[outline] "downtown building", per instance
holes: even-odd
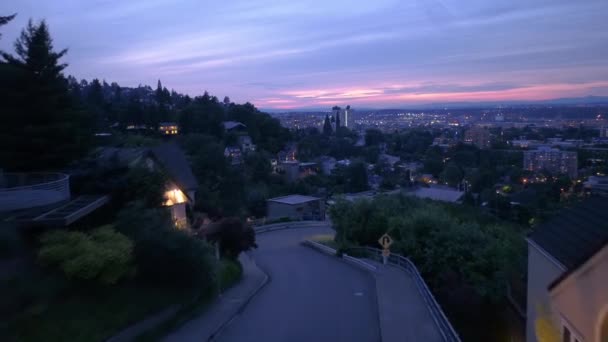
[[[577,153],[572,151],[564,151],[546,146],[540,146],[536,150],[524,151],[524,169],[537,172],[538,171],[546,170],[554,174],[566,174],[571,178],[576,178],[578,169]]]
[[[332,115],[334,119],[334,129],[337,127],[345,127],[350,128],[354,125],[353,116],[353,111],[349,104],[346,108],[342,108],[338,106],[334,106],[332,109]]]

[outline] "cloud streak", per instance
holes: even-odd
[[[604,14],[608,12],[608,2],[601,0],[570,1],[566,0],[466,0],[426,0],[412,1],[386,0],[355,2],[348,0],[258,1],[236,0],[222,3],[192,0],[135,0],[131,1],[107,0],[86,1],[58,0],[42,4],[36,0],[10,0],[0,3],[0,13],[19,13],[17,20],[4,28],[0,49],[10,50],[12,42],[29,17],[48,19],[56,47],[70,47],[68,72],[83,78],[99,77],[131,86],[155,83],[158,78],[174,89],[195,95],[207,90],[219,96],[228,95],[235,101],[250,101],[262,107],[291,108],[353,103],[379,107],[398,104],[460,100],[538,99],[565,96],[606,95],[608,76],[608,24]]]

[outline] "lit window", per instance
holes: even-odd
[[[166,132],[165,130],[165,134],[169,134],[169,133],[168,129]]]
[[[171,189],[173,190],[166,191],[164,196],[166,200],[164,204],[166,206],[171,206],[175,204],[178,204],[186,202],[186,197],[182,191],[178,189]]]

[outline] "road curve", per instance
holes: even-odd
[[[216,340],[224,342],[262,341],[266,342],[331,341],[380,341],[375,285],[373,277],[368,273],[337,259],[300,245],[301,241],[316,234],[329,234],[333,232],[328,228],[299,228],[279,231],[258,235],[257,240],[259,247],[253,254],[257,263],[270,277],[270,282],[248,305],[240,316],[236,317]]]

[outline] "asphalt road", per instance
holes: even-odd
[[[303,228],[265,233],[257,237],[259,247],[254,253],[255,261],[270,277],[270,281],[247,306],[240,316],[236,317],[216,340],[223,342],[262,341],[266,342],[351,341],[380,341],[375,285],[373,277],[366,272],[337,259],[300,245],[299,241],[316,234],[327,234],[332,232],[327,228]]]

